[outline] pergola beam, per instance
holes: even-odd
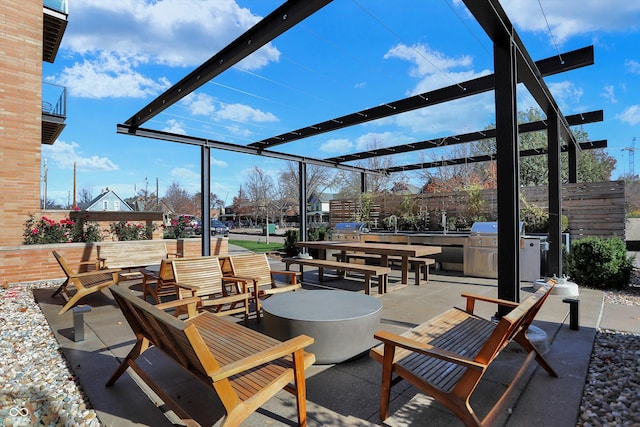
[[[496,154],[487,154],[469,157],[418,163],[392,167],[381,170],[390,174],[394,173],[450,166],[472,164],[496,160]],[[583,142],[579,143],[581,149],[586,150],[603,148],[607,148],[607,140],[600,140],[596,141]],[[547,148],[537,148],[533,149],[522,150],[518,153],[520,158],[548,154]],[[569,151],[569,147],[565,144],[560,150],[564,153]]]
[[[379,119],[454,100],[490,91],[495,88],[495,76],[492,74],[399,100],[386,103],[379,106],[367,109],[318,123],[249,144],[249,146],[263,148],[272,147],[302,139]],[[558,61],[556,57],[547,58],[537,62],[543,75],[547,76],[579,68],[593,64],[594,60],[593,46],[590,46],[562,54],[563,61]]]
[[[475,142],[496,137],[496,128],[485,130],[456,135],[416,142],[390,147],[384,147],[362,152],[343,155],[325,159],[331,162],[342,163],[386,155],[397,154],[447,146],[464,143]],[[570,126],[581,125],[603,121],[603,110],[598,110],[590,112],[577,114],[565,117]],[[523,123],[518,126],[519,133],[525,133],[537,131],[541,131],[547,129],[547,124],[545,120],[541,120],[532,122]]]
[[[150,129],[136,127],[124,124],[117,124],[117,133],[154,139],[217,149],[247,154],[256,155],[284,160],[340,169],[352,172],[364,173],[376,175],[385,175],[384,171],[375,170],[354,166],[337,164],[337,163],[319,159],[274,151],[261,149],[203,138]]]
[[[212,57],[130,118],[125,123],[133,127],[138,127],[217,76],[253,53],[328,4],[332,0],[288,0],[283,4]]]

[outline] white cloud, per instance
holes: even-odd
[[[393,132],[370,132],[359,136],[356,140],[356,147],[358,151],[370,150],[376,148],[386,147],[400,145],[412,142],[415,142],[415,139],[399,133]]]
[[[226,161],[220,160],[213,158],[212,157],[210,163],[212,164],[210,165],[221,168],[226,168],[228,167],[228,163]]]
[[[409,112],[394,117],[393,121],[399,126],[410,129],[411,133],[419,135],[447,132],[458,132],[470,129],[483,128],[494,120],[493,113],[494,109],[492,95],[481,94],[464,99]],[[396,58],[406,60],[413,64],[409,71],[410,76],[420,78],[413,88],[407,92],[409,96],[427,92],[449,86],[485,75],[490,74],[490,70],[484,70],[477,72],[473,70],[473,62],[471,56],[450,57],[425,45],[416,45],[410,46],[398,44],[385,54],[385,59]],[[375,124],[385,125],[388,121],[379,121]]]
[[[215,109],[214,98],[206,94],[191,93],[182,100],[189,110],[191,114],[196,115],[201,115],[208,116],[214,113]]]
[[[625,68],[626,66],[628,72],[636,74],[640,74],[640,63],[634,60],[628,60],[626,61],[625,62]]]
[[[73,169],[75,163],[78,171],[114,171],[119,169],[118,165],[114,164],[109,158],[96,156],[86,157],[82,157],[79,143],[73,142],[67,143],[58,139],[53,145],[42,145],[42,157],[47,159],[52,162],[58,167],[62,169]]]
[[[579,105],[581,99],[584,94],[584,90],[576,86],[573,82],[564,80],[566,81],[551,83],[548,86],[554,97],[562,109],[566,109],[567,100],[570,105]]]
[[[411,76],[422,78],[429,75],[442,73],[453,68],[462,67],[468,67],[472,65],[471,57],[467,56],[456,58],[447,57],[442,53],[438,51],[430,49],[427,45],[421,44],[410,46],[403,44],[398,44],[389,50],[384,56],[385,59],[394,58],[404,59],[414,64],[414,67],[409,71]]]
[[[616,115],[616,119],[629,124],[633,126],[640,123],[640,105],[632,105],[625,110],[621,113]]]
[[[320,145],[320,151],[330,153],[345,153],[349,151],[353,148],[353,143],[347,139],[330,139],[324,143]]]
[[[601,32],[625,32],[638,30],[640,21],[640,3],[636,1],[615,2],[615,4],[600,0],[562,1],[553,1],[547,0],[540,2],[526,0],[502,0],[501,3],[510,18],[518,30],[544,33],[548,34],[547,20],[556,43],[560,45],[573,36]],[[544,15],[540,7],[541,3],[544,10]]]
[[[177,182],[183,187],[188,190],[192,192],[199,192],[201,187],[200,176],[200,172],[195,172],[188,167],[176,167],[170,171],[169,175],[174,178],[173,181]]]
[[[277,122],[278,120],[274,114],[256,109],[244,104],[223,104],[214,117],[220,119],[231,120],[241,122]]]
[[[603,88],[603,91],[602,96],[606,99],[610,101],[612,103],[617,103],[617,99],[615,95],[615,89],[613,85],[608,85]]]
[[[234,0],[123,0],[115,1],[86,0],[73,3],[73,25],[69,26],[63,42],[63,48],[85,55],[98,51],[115,52],[129,52],[148,57],[151,63],[165,64],[171,66],[190,66],[200,64],[217,52],[261,19],[247,8],[242,8]],[[271,45],[267,45],[242,62],[244,68],[256,69],[279,59],[280,52]]]
[[[161,130],[165,132],[169,132],[171,133],[183,135],[187,135],[187,133],[185,129],[184,130],[184,125],[181,121],[173,119],[168,119],[166,122],[168,126],[163,127]]]
[[[59,75],[46,77],[46,81],[51,81],[67,87],[70,95],[77,97],[100,99],[109,97],[114,98],[128,97],[137,98],[142,98],[155,95],[170,85],[165,78],[154,79],[147,77],[136,71],[134,67],[146,63],[146,58],[114,53],[101,52],[96,58],[83,60],[75,63],[70,67],[65,67]]]

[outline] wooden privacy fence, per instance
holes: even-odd
[[[625,182],[621,180],[591,183],[571,183],[562,185],[562,212],[569,220],[569,233],[572,240],[590,236],[605,237],[619,236],[625,239]],[[441,217],[444,210],[448,218],[470,218],[474,215],[469,210],[469,196],[467,192],[458,192],[416,194],[407,196],[413,198],[413,213],[423,217],[422,222],[427,230],[441,230]],[[398,215],[399,208],[405,195],[391,194],[374,195],[374,201],[371,207],[371,218],[373,223],[382,229],[382,220],[392,215]],[[359,211],[359,202],[352,200],[331,200],[330,205],[330,226],[333,227],[336,223],[353,221]],[[521,194],[528,203],[548,210],[548,186],[537,187],[522,187]],[[490,221],[497,220],[497,198],[495,189],[482,190],[480,197],[483,201],[483,208],[480,214]]]

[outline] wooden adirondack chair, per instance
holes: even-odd
[[[122,270],[118,269],[98,270],[80,273],[75,273],[71,268],[63,257],[57,251],[51,251],[67,277],[65,281],[53,294],[54,297],[63,291],[68,300],[58,314],[62,314],[71,308],[83,297],[91,293],[99,291],[116,283],[118,273]],[[73,295],[68,288],[71,284],[76,291]]]
[[[304,352],[304,348],[313,344],[313,338],[302,335],[283,342],[206,312],[195,315],[195,298],[152,305],[133,295],[125,289],[113,287],[111,291],[136,336],[136,344],[105,385],[110,387],[130,367],[157,394],[164,403],[163,407],[169,408],[189,426],[200,425],[160,386],[141,368],[147,364],[138,365],[137,361],[141,354],[151,346],[155,347],[217,394],[225,410],[225,415],[216,425],[232,427],[238,426],[249,416],[282,389],[296,395],[298,426],[307,426],[305,369],[314,364],[315,356],[311,353]],[[183,311],[190,313],[190,318],[184,321],[174,318],[162,310],[179,304],[190,306]]]
[[[246,280],[223,277],[218,258],[212,257],[179,258],[171,260],[172,267],[179,299],[195,296],[200,298],[199,309],[205,309],[211,311],[220,316],[240,313],[244,313],[244,323],[248,324],[249,300],[249,294],[247,288]],[[231,291],[227,286],[232,287]],[[177,314],[181,313],[178,309]]]
[[[254,300],[255,304],[256,316],[258,323],[260,320],[261,303],[260,300],[274,294],[283,292],[294,291],[302,287],[298,282],[296,273],[291,271],[279,271],[271,270],[266,254],[248,254],[244,255],[232,256],[228,259],[231,269],[233,277],[244,280],[251,285],[251,296]],[[286,279],[286,284],[278,285],[275,279],[275,275],[283,275]]]
[[[509,401],[509,396],[521,385],[530,364],[536,361],[550,376],[557,377],[556,373],[525,334],[544,302],[551,293],[554,283],[543,286],[521,303],[468,294],[462,294],[466,299],[466,309],[453,308],[401,335],[397,335],[387,331],[379,331],[373,336],[384,343],[370,351],[371,357],[382,364],[382,378],[380,404],[380,417],[383,421],[388,417],[391,387],[403,379],[450,410],[467,426],[492,426]],[[521,345],[527,355],[523,357],[521,366],[488,414],[481,420],[470,405],[470,397],[491,364],[505,347],[513,340]],[[511,311],[497,322],[474,315],[474,309],[477,301],[512,307]]]

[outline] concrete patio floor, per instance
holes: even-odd
[[[109,426],[146,426],[179,425],[175,418],[163,413],[161,403],[143,384],[128,374],[121,377],[113,387],[106,388],[104,384],[133,345],[134,336],[108,291],[90,295],[81,301],[92,308],[85,316],[85,339],[77,343],[73,338],[73,315],[71,311],[61,315],[56,314],[63,302],[60,297],[52,298],[53,289],[40,289],[33,292],[64,353],[103,424]],[[504,413],[498,425],[515,426],[543,425],[548,426],[575,426],[597,327],[640,332],[640,320],[622,306],[609,307],[603,303],[603,292],[581,288],[579,314],[579,330],[569,329],[569,307],[560,296],[552,295],[542,308],[534,324],[546,332],[550,347],[546,357],[560,377],[553,378],[535,364],[522,388],[514,394],[510,410]],[[392,390],[391,415],[383,424],[378,415],[381,367],[366,354],[352,360],[334,365],[315,365],[307,371],[308,426],[358,426],[377,425],[400,426],[457,426],[462,424],[451,413],[406,384],[399,384]],[[378,297],[383,305],[381,329],[402,332],[455,305],[464,306],[460,293],[467,292],[495,297],[497,292],[496,280],[465,277],[459,274],[432,271],[430,284],[399,286],[399,271],[395,270],[389,280],[390,293]],[[214,425],[224,413],[215,394],[184,372],[157,350],[149,349],[139,361],[156,382],[161,385],[202,425]],[[501,393],[525,355],[516,350],[502,352],[473,395],[472,405],[481,417],[487,412]],[[295,401],[292,395],[282,391],[245,422],[242,426],[287,426],[296,424]],[[305,293],[328,287],[362,293],[362,283],[359,279],[333,280],[318,286],[316,269],[306,268],[304,279]],[[483,316],[493,316],[496,307],[481,303],[477,312]],[[522,298],[532,291],[531,284],[523,283],[521,289]],[[129,289],[140,294],[140,284],[132,284]],[[283,269],[281,263],[273,262],[272,269]],[[250,326],[260,330],[260,326],[252,319]]]

